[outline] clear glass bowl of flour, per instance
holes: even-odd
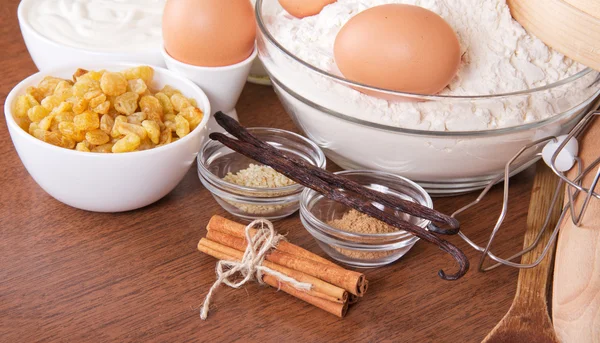
[[[210,191],[217,202],[227,211],[233,215],[245,221],[251,221],[258,218],[265,218],[272,221],[284,218],[296,212],[299,207],[299,198],[305,187],[296,183],[275,187],[263,187],[247,186],[225,180],[227,175],[235,174],[243,170],[247,170],[251,164],[258,165],[261,164],[232,150],[217,141],[208,140],[199,153],[197,159],[199,177],[203,185]],[[269,128],[249,128],[248,130],[257,137],[285,153],[297,156],[320,168],[326,168],[326,159],[324,154],[318,146],[309,140],[297,134],[285,130]]]
[[[519,92],[487,96],[427,96],[388,91],[366,86],[346,80],[337,73],[315,67],[292,53],[276,40],[272,32],[274,15],[281,9],[277,1],[257,0],[257,10],[259,55],[270,77],[276,92],[288,113],[306,136],[320,146],[331,160],[345,169],[363,169],[378,170],[404,176],[416,181],[433,195],[452,195],[482,188],[499,173],[503,172],[506,163],[525,145],[548,136],[562,134],[574,126],[583,115],[593,108],[600,91],[599,73],[588,68],[570,77],[547,86]],[[419,121],[419,114],[411,110],[410,102],[422,108],[422,113],[434,114],[444,119],[447,130],[409,128],[412,121]],[[525,124],[502,123],[502,128],[488,129],[485,122],[491,118],[490,113],[501,111],[511,114],[511,118],[522,118]],[[399,100],[388,106],[381,106],[380,99],[372,98],[373,104],[365,103],[363,95],[355,91],[362,89]],[[517,161],[515,173],[526,168],[542,146],[530,150]],[[401,115],[391,116],[392,111]],[[543,116],[542,120],[531,119]]]

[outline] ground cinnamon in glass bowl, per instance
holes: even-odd
[[[365,234],[379,234],[390,233],[399,231],[398,229],[383,222],[353,209],[346,213],[339,219],[335,219],[326,223],[334,228],[344,231],[349,232]],[[394,253],[396,250],[366,252],[356,251],[349,249],[334,247],[338,252],[349,257],[369,260],[386,257]]]
[[[300,215],[302,223],[307,230],[315,239],[319,245],[329,256],[338,261],[354,267],[378,267],[394,262],[406,254],[419,239],[408,232],[398,230],[364,214],[351,209],[340,203],[329,199],[311,189],[304,189],[300,201]],[[370,189],[417,203],[432,208],[432,200],[425,190],[415,183],[405,178],[389,173],[374,171],[362,171],[343,171],[336,174],[346,177]],[[386,207],[378,203],[372,203],[377,207],[415,225],[426,228],[431,222]]]

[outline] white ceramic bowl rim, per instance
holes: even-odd
[[[69,66],[36,73],[28,77],[15,86],[8,95],[5,102],[4,109],[7,125],[11,126],[16,134],[23,135],[35,145],[44,146],[50,149],[60,149],[61,152],[71,154],[78,156],[87,156],[93,158],[126,158],[132,154],[140,155],[145,154],[151,154],[160,150],[175,149],[189,139],[193,133],[201,129],[206,126],[210,117],[210,104],[206,95],[197,85],[181,76],[167,69],[159,67],[150,66],[156,71],[166,74],[168,78],[187,85],[195,90],[198,94],[186,94],[187,97],[196,98],[199,102],[199,106],[204,113],[203,119],[197,127],[187,135],[174,142],[158,147],[146,150],[123,153],[92,153],[79,151],[55,146],[38,139],[34,137],[20,127],[16,122],[13,116],[12,110],[12,106],[17,96],[25,94],[25,88],[30,84],[32,79],[38,78],[43,75],[54,75],[65,72],[75,72],[76,68]],[[86,63],[85,66],[97,70],[136,67],[140,65],[139,63],[121,62],[119,63]],[[172,82],[165,82],[176,88],[178,87]]]
[[[201,66],[191,65],[180,61],[171,56],[165,49],[164,45],[161,45],[161,52],[165,60],[170,61],[179,67],[183,69],[191,69],[201,71],[227,71],[239,68],[253,62],[258,54],[258,50],[255,43],[253,51],[247,58],[242,61],[232,65],[212,67]]]
[[[132,56],[145,55],[149,52],[153,52],[156,50],[149,48],[146,50],[137,52],[133,51],[129,52],[118,52],[118,45],[114,51],[109,51],[93,50],[84,48],[76,47],[69,45],[62,44],[50,39],[43,35],[33,28],[26,17],[24,10],[27,5],[31,2],[41,0],[21,0],[19,4],[17,14],[19,23],[38,39],[42,40],[46,43],[62,49],[84,52],[88,54],[103,55],[109,55],[120,54]]]
[[[280,197],[284,197],[290,195],[297,196],[296,191],[302,190],[304,186],[298,183],[287,186],[271,188],[267,188],[243,186],[225,181],[214,174],[204,165],[203,161],[205,158],[205,151],[210,146],[223,145],[220,142],[209,139],[200,150],[197,159],[197,163],[202,175],[210,182],[215,185],[224,184],[233,189],[240,192],[263,193],[285,193]],[[289,135],[299,139],[316,152],[318,159],[316,167],[323,168],[326,166],[326,157],[321,148],[312,141],[303,136],[290,131],[275,128],[259,127],[246,128],[250,133],[261,130],[265,130],[271,132]],[[234,138],[230,133],[225,132],[224,135]],[[241,199],[246,198],[242,195],[238,195]],[[248,196],[247,199],[253,199],[253,196]],[[234,151],[234,153],[239,154],[239,153]]]
[[[333,232],[338,236],[343,236],[355,238],[385,238],[396,239],[411,236],[418,239],[418,237],[406,231],[401,232],[379,233],[371,234],[348,232],[332,227],[316,217],[308,208],[308,199],[311,199],[315,196],[324,196],[316,191],[309,188],[306,188],[301,195],[300,202],[300,214],[313,223],[317,223],[325,231]],[[404,177],[398,175],[385,172],[370,170],[345,170],[333,173],[337,175],[364,175],[383,176],[397,179],[407,183],[411,187],[423,195],[426,202],[425,206],[433,209],[433,203],[429,194],[419,185],[413,181]],[[421,221],[418,226],[425,228],[430,224],[429,220],[420,219]]]

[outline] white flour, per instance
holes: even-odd
[[[463,54],[461,66],[456,77],[441,94],[448,95],[489,95],[520,91],[544,86],[571,76],[585,68],[549,48],[542,42],[528,33],[511,17],[509,9],[504,0],[340,0],[328,6],[318,15],[301,19],[294,18],[282,11],[266,20],[269,29],[280,44],[303,60],[323,70],[339,75],[333,56],[333,45],[337,34],[341,28],[351,17],[368,8],[389,3],[401,3],[421,6],[439,14],[454,28],[457,33]],[[562,112],[571,108],[569,90],[547,92],[542,95],[493,101],[484,105],[446,104],[431,101],[418,103],[390,102],[362,94],[348,87],[342,86],[326,79],[313,77],[312,87],[328,93],[328,104],[322,104],[346,114],[382,124],[409,128],[442,131],[460,131],[492,129],[513,126],[541,120]],[[287,83],[301,95],[303,84]],[[284,78],[285,71],[281,70],[281,74],[274,70],[273,74]]]

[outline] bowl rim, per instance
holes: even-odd
[[[202,72],[211,71],[218,72],[234,70],[245,66],[253,62],[258,54],[258,48],[255,42],[254,48],[251,54],[245,59],[235,64],[231,65],[210,67],[204,66],[198,66],[185,63],[176,59],[172,56],[168,52],[163,44],[161,44],[161,53],[166,63],[173,63],[177,67],[183,70],[190,71],[204,71]]]
[[[442,137],[440,138],[455,137],[486,137],[517,133],[540,128],[562,120],[575,114],[591,104],[597,103],[600,104],[600,88],[595,92],[593,96],[569,110],[547,118],[542,120],[520,125],[501,128],[475,131],[440,131],[413,129],[381,124],[337,112],[324,107],[307,99],[293,91],[272,75],[269,75],[273,85],[279,87],[294,98],[304,104],[325,114],[366,127],[390,132],[408,134],[419,136]],[[580,116],[585,115],[582,112]],[[600,82],[599,78],[596,82]]]
[[[121,52],[118,50],[96,50],[78,47],[57,42],[43,35],[31,26],[25,14],[25,7],[30,5],[35,0],[21,0],[18,6],[17,13],[18,21],[22,29],[26,29],[28,33],[33,35],[37,39],[55,47],[63,49],[86,53],[89,54],[101,56],[108,55],[112,55],[131,56],[130,58],[137,56],[144,56],[151,52],[153,54],[159,52],[154,48],[148,48],[141,51]]]
[[[406,238],[406,239],[414,237],[418,239],[418,237],[406,231],[398,231],[387,233],[373,233],[375,234],[349,232],[335,228],[319,219],[307,207],[310,199],[316,196],[324,196],[318,192],[307,187],[302,193],[300,197],[300,216],[309,221],[318,225],[318,230],[325,233],[330,232],[335,234],[339,237],[366,238],[388,238],[393,239]],[[360,170],[346,170],[335,172],[336,175],[367,175],[391,177],[405,182],[423,195],[426,201],[425,206],[433,208],[433,201],[430,195],[420,185],[409,179],[392,173],[364,169]],[[426,228],[430,225],[431,221],[423,219],[421,219],[422,223],[414,225]]]
[[[527,95],[552,89],[580,79],[591,73],[598,73],[596,79],[592,84],[600,84],[600,73],[588,67],[565,79],[544,86],[522,91],[489,95],[460,96],[444,95],[428,95],[398,92],[370,86],[348,80],[342,77],[329,73],[306,62],[293,54],[279,43],[267,28],[261,10],[264,0],[257,0],[255,8],[255,16],[260,33],[281,52],[287,57],[299,63],[303,66],[323,77],[350,87],[357,87],[394,96],[424,99],[437,101],[446,100],[477,101],[486,100],[501,99],[519,95]],[[269,72],[269,76],[275,85],[282,88],[295,98],[305,104],[329,115],[364,126],[382,130],[418,135],[441,137],[453,137],[476,136],[498,135],[514,133],[539,128],[561,120],[572,115],[576,108],[560,113],[545,119],[515,126],[492,129],[469,131],[440,131],[412,129],[376,123],[334,111],[317,104],[291,90]],[[600,86],[597,91],[588,99],[582,103],[591,102],[600,94]]]
[[[187,135],[174,142],[158,147],[146,150],[123,153],[98,153],[84,152],[52,145],[36,138],[20,127],[14,119],[12,111],[13,103],[19,95],[25,94],[24,90],[35,79],[73,70],[73,66],[64,66],[44,71],[40,71],[31,75],[20,82],[10,91],[5,101],[4,108],[5,119],[10,130],[11,135],[16,134],[22,136],[27,141],[34,145],[44,148],[76,156],[91,156],[94,158],[121,158],[133,155],[140,156],[147,154],[153,154],[171,149],[175,149],[186,142],[206,128],[211,115],[211,110],[208,98],[201,88],[191,81],[165,68],[155,66],[151,66],[154,70],[164,74],[170,79],[180,84],[185,84],[193,89],[197,94],[189,96],[199,101],[199,107],[204,113],[203,119],[197,127]],[[108,63],[96,62],[94,63],[81,63],[87,67],[91,67],[91,69],[122,69],[139,66],[144,64],[128,62],[114,62]],[[170,84],[175,82],[164,82]],[[174,84],[173,87],[178,88]]]
[[[298,183],[293,184],[288,186],[271,188],[244,186],[228,182],[218,177],[207,168],[204,163],[206,150],[211,146],[222,145],[220,142],[209,139],[203,145],[197,157],[197,161],[198,169],[201,175],[206,178],[212,183],[218,185],[226,185],[231,188],[241,192],[260,193],[266,194],[271,193],[286,193],[281,195],[281,197],[298,193],[303,190],[304,186]],[[327,161],[324,153],[320,147],[312,141],[301,135],[287,130],[275,128],[263,127],[253,127],[245,129],[250,132],[263,131],[279,134],[288,135],[299,139],[316,152],[318,159],[316,167],[323,169],[326,168]],[[234,138],[230,133],[225,132],[224,135]],[[241,195],[251,198],[255,197],[246,195]],[[261,163],[255,161],[259,166]],[[239,153],[234,151],[238,155]]]

